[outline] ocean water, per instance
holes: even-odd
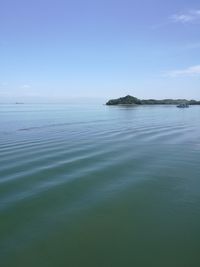
[[[5,267],[49,267],[53,266],[82,267],[150,267],[200,267],[200,107],[196,106],[185,109],[178,109],[173,106],[109,107],[102,105],[68,105],[60,104],[2,105],[0,107],[0,266]]]

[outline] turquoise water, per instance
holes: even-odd
[[[47,267],[55,266],[84,267],[116,267],[120,266],[153,267],[193,267],[200,266],[200,115],[200,107],[192,107],[188,109],[178,109],[173,106],[109,107],[102,105],[42,105],[0,105],[0,257],[1,266],[12,267]]]

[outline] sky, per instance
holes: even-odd
[[[149,98],[177,98],[200,99],[200,0],[170,0],[166,1],[156,0],[75,0],[71,1],[65,0],[0,0],[0,102],[24,101],[31,102],[66,101],[72,99],[86,98],[97,99],[107,99],[130,94],[142,99]]]

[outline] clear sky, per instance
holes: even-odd
[[[11,101],[61,101],[78,97],[110,98],[131,94],[140,98],[191,98],[200,99],[200,0],[195,0],[111,0],[75,0],[71,1],[63,0],[0,0],[0,102]]]

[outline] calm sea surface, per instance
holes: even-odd
[[[178,109],[173,106],[109,107],[102,105],[44,105],[37,104],[33,105],[0,105],[0,266],[5,267],[131,267],[200,267],[200,107],[191,107],[187,109]]]

